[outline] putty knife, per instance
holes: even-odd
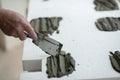
[[[40,48],[45,52],[50,55],[53,55],[54,56],[60,53],[61,49],[63,45],[64,44],[62,44],[59,42],[47,36],[45,36],[42,34],[41,33],[37,33],[38,39],[37,40],[33,40],[33,43],[38,46],[40,47],[38,48]],[[31,38],[29,34],[27,33],[25,33],[26,36],[30,38]]]

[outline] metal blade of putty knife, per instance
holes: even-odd
[[[60,53],[61,49],[63,45],[64,44],[62,44],[59,42],[47,36],[42,35],[44,34],[38,33],[37,32],[38,39],[37,40],[33,40],[33,43],[38,46],[46,53],[50,55],[53,55],[54,56]],[[26,36],[30,38],[31,37],[27,34],[25,34]]]

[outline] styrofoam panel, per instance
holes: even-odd
[[[26,71],[33,72],[37,71],[41,71],[42,69],[42,61],[39,59],[35,60],[25,60],[21,63],[23,63],[23,70]]]

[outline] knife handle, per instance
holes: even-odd
[[[26,32],[23,33],[27,36],[25,37],[31,38],[31,36]]]

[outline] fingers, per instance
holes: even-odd
[[[24,34],[24,30],[25,31],[30,35],[33,40],[37,40],[37,36],[33,29],[28,22],[28,25],[26,21],[25,21],[22,23],[18,24],[16,28],[15,27],[16,31],[15,33],[14,31],[11,35],[11,36],[18,37],[19,37],[19,39],[23,41],[24,40],[26,39],[26,35]]]
[[[25,31],[29,33],[29,34],[33,40],[37,40],[37,36],[35,32],[29,23],[28,22],[23,24],[25,24]]]
[[[24,33],[22,31],[20,35],[18,32],[18,35],[19,39],[23,41],[24,39],[25,41],[26,37]]]
[[[22,40],[25,40],[26,38],[25,33],[24,35],[24,31],[25,31],[30,35],[33,40],[37,40],[37,36],[32,27],[31,26],[23,16],[15,12],[11,11],[7,11],[9,15],[4,15],[4,19],[3,20],[5,21],[3,21],[5,25],[3,25],[3,29],[4,33],[5,33],[10,36],[19,37],[21,41]]]
[[[24,28],[23,28],[19,25],[17,29],[17,36],[18,36],[21,41],[22,39],[22,41],[26,39],[26,37],[24,33]]]
[[[14,36],[16,39],[18,36],[18,35],[16,31],[14,31],[8,36]]]

